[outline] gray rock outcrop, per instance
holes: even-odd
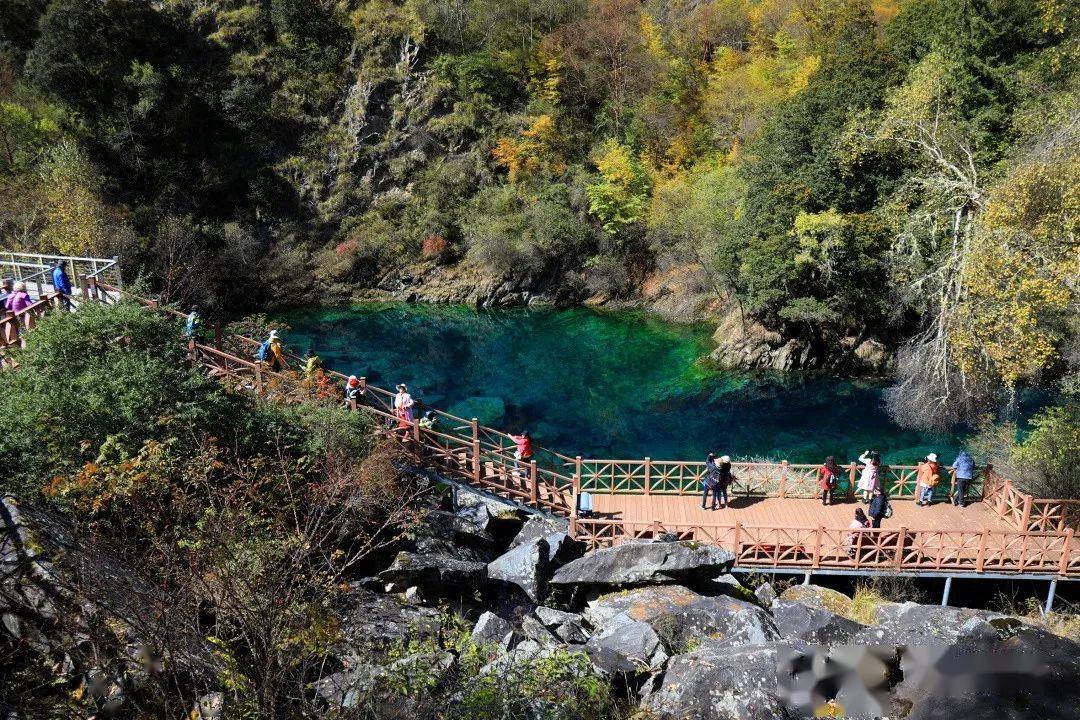
[[[585,649],[594,666],[608,674],[648,673],[660,669],[667,660],[668,655],[659,636],[649,624],[627,618],[622,622],[612,622],[601,632],[592,636],[585,645]]]
[[[734,563],[734,554],[717,546],[686,542],[633,542],[602,549],[565,565],[556,572],[551,582],[553,587],[572,588],[610,589],[648,585],[661,585],[670,583],[699,584],[708,582],[728,572]]]

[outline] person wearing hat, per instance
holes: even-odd
[[[356,375],[350,375],[345,383],[343,404],[345,409],[352,411],[356,411],[362,402],[365,390]]]
[[[921,506],[929,506],[932,501],[933,490],[940,480],[940,467],[935,453],[929,453],[924,460],[918,463],[916,490],[916,503]]]
[[[272,370],[279,371],[286,366],[286,363],[282,346],[277,330],[271,330],[269,336],[269,346],[270,366]]]
[[[719,495],[721,509],[727,508],[728,502],[728,488],[735,479],[731,467],[731,459],[729,455],[724,455],[719,458],[719,481],[717,487],[717,491]]]
[[[415,402],[409,393],[406,385],[400,382],[396,387],[397,393],[394,397],[393,404],[393,408],[400,421],[404,421],[411,424],[413,420],[413,410]]]

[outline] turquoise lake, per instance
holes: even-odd
[[[710,350],[710,327],[672,325],[640,314],[599,312],[587,309],[479,311],[466,307],[392,304],[294,311],[279,318],[292,328],[282,334],[297,353],[312,347],[327,367],[347,374],[366,375],[369,381],[386,388],[404,381],[418,401],[510,431],[530,430],[537,443],[570,455],[611,458],[701,459],[709,450],[743,460],[766,459],[817,462],[831,454],[848,461],[869,447],[881,451],[888,463],[909,463],[934,450],[950,461],[963,439],[956,434],[929,434],[902,429],[890,421],[883,403],[883,384],[870,381],[819,377],[776,378],[713,371],[697,361]]]

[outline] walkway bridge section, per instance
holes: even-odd
[[[63,256],[32,253],[0,252],[0,278],[25,283],[32,302],[30,306],[15,316],[8,314],[0,306],[0,365],[4,362],[3,348],[21,345],[24,334],[35,326],[39,318],[51,310],[61,307],[63,299],[52,283],[52,268],[57,260],[62,263],[72,283],[72,295],[67,299],[75,309],[84,301],[117,301],[122,291],[122,281],[118,257],[106,258]]]
[[[945,500],[954,482],[939,484],[932,508],[918,507],[913,501],[916,466],[883,466],[895,513],[880,529],[848,530],[854,507],[853,486],[861,466],[851,464],[837,495],[841,503],[824,508],[817,498],[816,465],[787,463],[732,463],[736,481],[729,490],[730,508],[713,512],[700,509],[704,462],[686,461],[588,459],[538,447],[531,463],[514,461],[514,444],[509,434],[422,404],[419,411],[433,410],[438,420],[434,430],[399,421],[392,411],[393,392],[362,381],[366,408],[380,420],[380,431],[403,445],[422,463],[451,478],[547,514],[566,519],[573,535],[595,549],[632,540],[665,537],[717,544],[734,552],[738,567],[777,571],[891,572],[933,576],[969,576],[1080,579],[1080,541],[1074,534],[1080,515],[1080,501],[1037,498],[1022,492],[988,465],[969,491],[969,506],[957,509]],[[226,336],[216,327],[210,345],[191,338],[187,345],[190,360],[211,375],[251,392],[295,399],[312,398],[339,401],[346,376],[330,371],[309,375],[293,370],[275,371],[251,358],[260,341],[237,335]],[[123,297],[180,318],[184,315],[98,279],[84,298],[111,304]],[[578,510],[583,492],[590,495],[594,511],[585,517]],[[289,354],[293,367],[302,368],[302,358]]]

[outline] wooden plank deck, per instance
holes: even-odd
[[[647,523],[657,520],[667,523],[734,526],[737,522],[744,525],[782,527],[818,527],[846,529],[853,518],[855,508],[866,506],[857,501],[844,501],[840,504],[823,506],[819,500],[788,498],[736,497],[728,508],[715,511],[700,509],[701,496],[608,494],[593,495],[594,517],[618,519],[636,523]],[[953,531],[959,530],[980,531],[985,529],[1008,531],[1016,529],[981,502],[972,502],[962,509],[941,500],[930,507],[921,507],[909,500],[892,501],[894,515],[883,522],[883,528]]]

